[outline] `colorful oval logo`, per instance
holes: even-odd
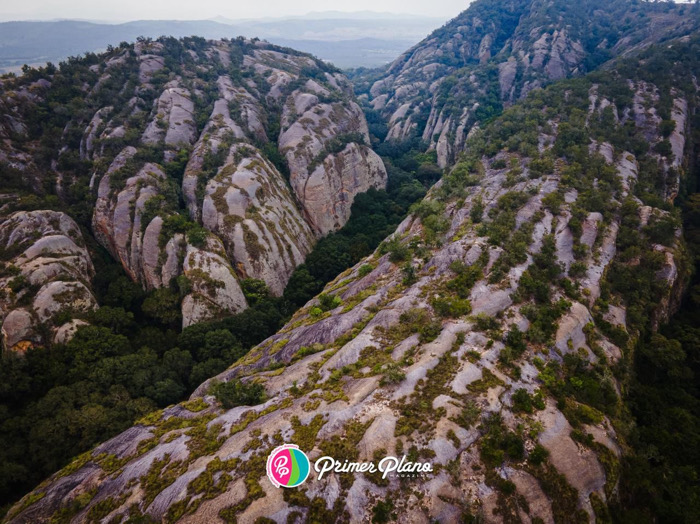
[[[302,484],[308,477],[310,470],[310,463],[308,457],[296,445],[290,444],[285,444],[274,449],[267,459],[267,474],[271,482],[277,487],[293,488]]]

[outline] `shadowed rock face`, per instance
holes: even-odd
[[[207,183],[202,208],[202,223],[209,230],[217,233],[225,244],[228,255],[242,274],[265,281],[274,294],[281,295],[288,279],[295,267],[301,263],[312,248],[315,238],[311,229],[294,203],[294,198],[284,178],[278,171],[258,150],[246,145],[234,144],[229,151],[226,167]]]
[[[594,134],[596,119],[612,105],[620,107],[619,117],[609,130],[612,136],[623,127],[655,145],[663,140],[658,121],[633,118],[634,93],[652,93],[656,87],[636,76],[615,81],[630,88],[627,98],[608,100],[594,78],[561,83],[501,116],[469,144],[468,155],[435,186],[421,205],[399,227],[385,247],[336,278],[324,290],[342,299],[335,309],[319,314],[317,298],[298,311],[285,327],[223,373],[198,387],[190,401],[155,413],[50,478],[10,512],[10,522],[44,521],[63,511],[76,521],[136,518],[190,522],[275,520],[369,522],[389,499],[398,522],[455,522],[468,512],[489,521],[542,519],[546,523],[573,518],[592,522],[616,490],[625,435],[616,433],[619,386],[612,370],[638,336],[639,303],[628,303],[619,275],[659,291],[646,309],[652,316],[651,328],[670,314],[689,275],[679,230],[660,244],[645,235],[667,212],[637,200],[635,186],[646,183],[643,166],[652,160],[665,182],[658,190],[661,200],[678,173],[670,168],[677,158],[653,149],[637,155]],[[269,452],[281,443],[298,443],[312,461],[328,455],[340,460],[376,461],[389,454],[432,463],[434,472],[418,478],[386,478],[358,473],[331,473],[319,481],[315,473],[294,492],[274,487],[264,475]],[[208,392],[212,382],[237,380],[263,384],[268,395],[262,404],[224,410]],[[698,89],[674,90],[674,116],[699,103]],[[528,147],[509,147],[499,132],[505,125],[520,134],[526,125],[536,133],[522,139]],[[571,121],[578,124],[580,143],[571,149],[563,145]],[[626,248],[631,237],[652,245],[647,254]],[[675,140],[691,136],[691,120],[685,120]],[[256,171],[244,162],[234,165],[250,179]],[[246,205],[246,199],[225,198],[228,208]],[[208,243],[210,253],[224,250]],[[201,256],[188,246],[188,256]],[[656,103],[647,97],[649,112]]]
[[[381,186],[385,176],[385,168],[379,156],[367,147],[351,143],[337,153],[329,154],[307,177],[299,176],[293,182],[315,230],[321,235],[337,229],[349,219],[354,195],[364,192],[373,187]],[[334,195],[331,200],[326,197],[330,194]]]
[[[308,82],[305,87],[313,93],[294,91],[285,103],[282,118],[283,126],[279,141],[280,149],[289,163],[291,185],[303,206],[304,211],[317,235],[322,236],[340,227],[349,219],[352,202],[355,194],[366,191],[372,187],[381,187],[386,177],[386,171],[380,158],[364,143],[369,143],[369,135],[362,111],[356,103],[346,104],[335,101],[330,90],[314,82]],[[346,89],[343,78],[338,74],[327,78],[332,86],[342,85]],[[325,104],[322,99],[331,99]]]
[[[698,28],[698,22],[681,9],[658,9],[646,2],[585,0],[574,7],[564,0],[523,2],[517,1],[484,0],[472,4],[469,9],[399,57],[382,74],[372,73],[360,79],[362,98],[389,121],[389,138],[398,139],[420,136],[437,153],[440,166],[445,167],[455,160],[463,149],[469,131],[482,120],[491,116],[490,108],[501,104],[508,106],[535,89],[553,81],[590,72],[606,60],[625,55],[671,36],[680,36]],[[623,27],[620,23],[626,16],[635,16],[640,22]],[[614,40],[606,32],[614,28]]]
[[[356,194],[386,186],[387,174],[381,160],[370,148],[366,121],[346,77],[313,57],[255,40],[209,41],[194,39],[175,40],[166,38],[113,49],[90,66],[89,80],[82,87],[89,110],[73,118],[65,128],[80,139],[66,137],[61,154],[93,162],[91,187],[95,201],[92,225],[96,239],[120,262],[129,276],[149,290],[172,285],[174,278],[194,279],[201,267],[187,264],[193,249],[208,252],[196,261],[213,263],[225,285],[198,286],[197,297],[186,298],[183,313],[184,326],[247,308],[237,280],[248,278],[263,280],[275,295],[281,295],[291,274],[312,249],[318,238],[343,226],[349,218],[352,203]],[[21,120],[31,114],[32,103],[52,97],[52,83],[45,81],[4,93],[0,104],[7,109],[0,119],[0,161],[18,171],[24,179],[46,177],[12,140],[28,141],[29,129]],[[62,194],[74,181],[65,180],[56,162],[57,193]],[[27,323],[26,315],[18,313],[14,320],[20,333]]]
[[[153,251],[158,251],[158,237],[152,234],[144,234],[148,223],[142,225],[143,214],[147,202],[159,193],[158,184],[167,178],[160,166],[153,163],[145,163],[135,175],[128,178],[122,183],[116,181],[111,177],[124,167],[137,153],[136,148],[127,147],[117,156],[99,183],[93,223],[93,227],[96,237],[124,267],[133,280],[143,280],[149,287],[159,287],[160,277],[153,278],[153,272],[145,273],[144,258],[149,259]]]
[[[205,246],[200,248],[195,246],[187,245],[184,254],[183,273],[189,280],[192,286],[192,292],[183,299],[182,309],[183,313],[183,327],[228,313],[234,313],[240,311],[246,307],[246,301],[233,269],[225,255],[221,242],[215,237],[209,237]]]
[[[93,266],[78,225],[69,217],[63,213],[51,211],[34,211],[30,212],[17,212],[0,220],[0,240],[3,268],[0,287],[3,291],[0,301],[0,319],[2,323],[3,348],[22,352],[33,345],[41,345],[55,341],[67,342],[75,331],[74,321],[61,324],[56,320],[59,313],[71,311],[77,314],[85,313],[98,306],[90,288],[90,282],[94,274]]]

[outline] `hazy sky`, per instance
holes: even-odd
[[[0,0],[0,20],[13,20],[69,18],[122,21],[141,19],[208,19],[219,15],[230,18],[276,17],[303,14],[314,11],[360,11],[365,10],[415,14],[440,17],[451,17],[466,9],[470,0],[279,0],[97,0],[26,0],[18,2],[11,0]]]

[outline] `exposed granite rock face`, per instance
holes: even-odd
[[[181,86],[178,80],[173,80],[166,85],[164,90],[156,102],[154,110],[156,114],[153,120],[148,124],[142,138],[143,142],[148,145],[154,145],[162,143],[167,147],[174,148],[178,146],[185,146],[193,143],[196,137],[196,129],[194,119],[194,104],[191,98],[192,94]]]
[[[257,41],[208,42],[201,48],[184,49],[185,63],[165,78],[167,48],[160,42],[139,42],[132,55],[120,53],[110,61],[98,84],[119,68],[138,69],[140,83],[124,108],[104,107],[96,112],[85,130],[80,151],[82,158],[99,161],[91,185],[98,193],[92,225],[97,239],[120,261],[131,278],[150,289],[171,285],[174,278],[192,271],[183,267],[190,234],[209,236],[209,241],[224,245],[216,267],[234,268],[230,277],[263,279],[274,294],[281,295],[292,272],[306,258],[317,238],[346,224],[355,194],[386,185],[386,172],[381,159],[364,144],[370,142],[364,114],[353,98],[352,87],[345,77],[308,56]],[[224,295],[186,299],[182,312],[186,325],[245,307],[238,285],[230,285]],[[182,176],[182,193],[190,221],[177,216],[180,205],[177,185]],[[132,122],[143,122],[138,141],[128,141],[138,128]],[[115,144],[130,143],[114,152]],[[206,71],[208,80],[196,76]]]
[[[56,332],[53,340],[54,344],[65,344],[71,340],[75,335],[77,331],[80,327],[89,325],[88,323],[82,320],[78,319],[73,319],[60,327]]]
[[[367,127],[361,108],[355,103],[323,103],[319,98],[330,98],[332,93],[326,88],[307,83],[306,88],[313,93],[306,93],[298,90],[292,93],[285,102],[282,117],[282,130],[279,140],[280,151],[284,154],[289,164],[291,185],[302,206],[311,225],[318,236],[322,236],[341,227],[349,219],[351,206],[355,195],[371,188],[385,188],[387,180],[386,171],[380,157],[363,143],[370,143]]]
[[[201,220],[204,227],[218,235],[224,243],[230,260],[241,276],[264,280],[274,294],[281,294],[294,268],[302,262],[316,239],[299,209],[285,178],[256,146],[242,141],[268,141],[262,123],[264,111],[260,104],[246,89],[233,87],[229,77],[220,77],[218,81],[219,95],[209,122],[189,161],[183,182],[183,187],[191,217]],[[225,159],[210,179],[202,179],[202,172],[207,154],[221,154]],[[235,110],[233,119],[231,109]]]
[[[0,224],[0,242],[2,266],[0,312],[2,323],[3,347],[9,349],[26,350],[29,345],[50,343],[44,336],[58,336],[62,342],[69,340],[72,334],[67,327],[56,323],[57,314],[71,310],[77,316],[96,308],[97,303],[90,289],[90,282],[95,271],[78,225],[69,217],[63,213],[52,211],[22,211],[5,218]]]
[[[281,295],[294,269],[302,263],[320,237],[345,225],[356,193],[387,186],[387,175],[381,159],[370,149],[367,123],[348,79],[335,68],[311,56],[254,39],[210,41],[195,39],[144,39],[112,49],[82,69],[74,87],[85,102],[82,111],[61,113],[64,120],[52,146],[57,152],[49,167],[34,164],[40,141],[30,137],[33,114],[45,110],[53,90],[51,69],[39,81],[0,79],[0,171],[9,170],[10,186],[28,182],[41,196],[52,179],[58,196],[67,200],[86,190],[84,167],[90,166],[89,187],[96,201],[92,221],[95,238],[120,262],[129,276],[148,290],[169,286],[182,274],[187,247],[210,242],[221,244],[219,267],[232,268],[232,279],[263,279],[274,295]],[[213,318],[245,307],[235,285],[224,293],[186,302],[185,323]],[[15,196],[7,194],[0,202],[0,214],[5,209]],[[213,307],[206,303],[220,298],[223,302]]]
[[[197,194],[201,192],[201,185],[207,181],[199,179],[204,166],[207,155],[227,154],[227,149],[231,147],[232,140],[241,140],[251,136],[266,143],[267,138],[261,122],[263,111],[259,101],[243,87],[235,88],[230,78],[226,76],[218,77],[217,83],[219,94],[208,122],[189,159],[184,175],[182,188],[185,196],[190,214],[195,220],[201,220],[201,197]],[[235,121],[231,113],[231,107],[236,108]]]
[[[40,342],[36,328],[37,322],[33,315],[25,309],[16,309],[9,312],[3,321],[2,328],[3,344],[6,349],[19,349],[20,342]],[[28,347],[25,344],[24,348]]]
[[[311,250],[315,240],[313,233],[297,207],[285,179],[270,162],[251,146],[234,144],[229,151],[229,157],[217,175],[207,183],[202,208],[202,224],[208,229],[218,234],[224,243],[229,258],[242,276],[264,280],[274,294],[281,295],[291,274]]]
[[[144,164],[133,174],[128,164],[138,152],[134,147],[127,147],[115,159],[99,183],[93,221],[93,229],[96,237],[122,265],[132,279],[143,282],[148,288],[156,288],[170,283],[164,280],[168,273],[157,270],[158,261],[161,257],[160,236],[163,221],[158,217],[149,218],[145,213],[146,205],[153,199],[162,199],[161,190],[166,184],[166,176],[160,165],[148,162]]]
[[[565,29],[555,30],[551,33],[544,33],[532,45],[530,50],[525,48],[524,42],[519,42],[514,49],[531,70],[544,71],[546,80],[556,80],[564,78],[576,70],[581,63],[586,54],[580,42],[571,40]],[[529,90],[526,83],[524,89]]]
[[[97,307],[96,301],[89,289],[82,282],[71,282],[53,281],[42,286],[37,293],[33,302],[33,309],[40,323],[45,323],[51,320],[59,313],[67,308],[73,309],[77,313],[83,313],[91,310]]]
[[[430,144],[430,149],[438,152],[441,167],[445,167],[455,160],[463,149],[468,131],[491,114],[481,106],[493,106],[495,94],[506,107],[524,97],[532,90],[557,80],[586,73],[600,54],[605,53],[611,58],[624,55],[674,35],[679,36],[698,28],[698,20],[692,20],[680,9],[657,13],[648,4],[624,3],[571,10],[564,0],[502,1],[486,1],[473,3],[468,9],[395,60],[379,79],[375,73],[361,80],[363,98],[389,122],[388,139],[404,139],[419,135]],[[622,35],[612,47],[601,33],[594,42],[585,31],[599,24],[604,27],[616,26]],[[636,11],[648,21],[621,28],[618,21]],[[682,113],[682,106],[673,110]]]
[[[80,155],[81,159],[86,159],[92,156],[94,152],[95,141],[98,137],[98,132],[103,125],[105,117],[115,109],[111,105],[98,110],[93,117],[85,131],[85,133],[80,145]]]
[[[183,273],[188,279],[193,291],[185,297],[182,304],[183,327],[227,314],[231,314],[239,312],[247,307],[246,301],[237,279],[234,271],[226,257],[220,239],[213,237],[209,237],[204,248],[198,248],[188,244],[184,256]]]
[[[149,219],[145,214],[150,201],[162,202],[163,198],[161,194],[167,183],[166,176],[159,165],[146,162],[134,175],[123,180],[120,171],[136,153],[135,148],[127,148],[118,156],[100,181],[93,225],[97,237],[122,264],[131,277],[152,289],[170,285],[173,278],[183,273],[192,287],[192,293],[185,297],[182,304],[183,327],[209,319],[238,312],[247,306],[234,271],[219,238],[212,235],[205,235],[202,248],[198,248],[188,243],[184,234],[179,233],[169,238],[164,238],[163,231],[164,220],[159,215]]]
[[[548,385],[555,381],[576,385],[583,369],[614,401],[619,390],[611,367],[622,358],[621,337],[613,336],[601,317],[634,338],[636,329],[624,295],[616,290],[608,276],[623,267],[635,272],[640,263],[617,251],[621,236],[641,234],[665,212],[638,203],[631,192],[640,181],[638,159],[631,153],[591,139],[588,150],[598,175],[571,176],[572,164],[545,140],[531,150],[554,156],[551,169],[535,172],[532,159],[514,151],[474,153],[471,185],[455,184],[451,175],[437,183],[427,197],[430,216],[410,215],[392,237],[410,252],[400,264],[414,267],[411,279],[381,249],[335,279],[324,290],[342,299],[335,309],[318,314],[316,298],[299,311],[280,332],[263,342],[226,371],[198,387],[190,402],[163,410],[100,447],[42,485],[12,513],[11,522],[47,519],[83,494],[86,501],[73,518],[79,521],[105,508],[104,520],[144,514],[156,520],[253,522],[261,516],[285,523],[291,514],[311,521],[322,507],[334,512],[325,517],[370,522],[377,503],[391,498],[397,522],[453,522],[467,510],[488,521],[500,511],[505,518],[556,520],[571,515],[594,522],[596,509],[615,493],[624,436],[615,433],[614,411],[574,393],[556,403]],[[298,442],[312,461],[327,455],[340,459],[375,461],[391,453],[430,462],[436,470],[424,476],[386,479],[360,473],[329,473],[320,481],[315,473],[292,495],[273,486],[265,476],[265,461],[275,445]],[[655,247],[656,272],[632,273],[664,288],[652,308],[659,319],[673,309],[673,296],[687,279],[682,240],[677,236]],[[213,382],[235,380],[264,384],[267,396],[263,404],[223,410],[208,393]],[[209,256],[188,246],[188,272],[197,264],[217,264],[224,245],[208,244]],[[609,183],[605,212],[592,210],[591,195],[602,182]],[[562,122],[555,118],[539,126],[535,138],[547,130],[555,139]],[[502,161],[507,157],[524,176],[514,178]],[[230,291],[222,267],[216,275],[225,283],[212,288]],[[193,316],[204,305],[193,298]],[[592,436],[583,440],[574,429]],[[525,394],[533,406],[522,406]],[[579,371],[567,371],[574,361]],[[498,443],[508,434],[508,446]]]
[[[355,195],[366,191],[371,188],[383,188],[386,184],[386,170],[379,156],[366,146],[350,143],[340,152],[326,156],[306,179],[297,178],[294,183],[297,194],[301,200],[315,230],[321,235],[338,229],[350,218],[352,203]]]

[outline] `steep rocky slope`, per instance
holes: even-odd
[[[698,26],[698,18],[690,6],[630,0],[616,1],[585,0],[576,3],[555,0],[513,1],[479,0],[467,10],[408,51],[384,70],[359,77],[359,90],[373,109],[379,111],[389,124],[388,140],[418,136],[436,150],[442,168],[453,162],[463,148],[470,130],[534,89],[553,81],[590,72],[609,59],[627,54],[661,40],[685,34]]]
[[[293,270],[302,263],[318,238],[341,227],[348,219],[355,194],[386,186],[386,172],[382,161],[366,144],[369,140],[366,121],[347,79],[336,70],[307,55],[256,40],[206,41],[200,38],[182,39],[162,38],[157,41],[145,40],[67,63],[61,71],[52,66],[17,78],[3,78],[0,165],[11,187],[30,183],[39,194],[54,192],[85,214],[92,213],[91,227],[95,237],[124,268],[128,275],[149,290],[170,286],[180,276],[184,326],[247,308],[239,280],[250,278],[263,280],[273,293],[280,296]]]
[[[78,225],[64,213],[49,211],[20,212],[5,217],[0,225],[0,257],[2,268],[0,275],[0,316],[3,320],[2,329],[3,349],[22,351],[32,344],[44,344],[51,341],[64,342],[84,322],[70,317],[95,309],[97,303],[90,289],[90,284],[94,269]]]
[[[477,515],[490,522],[587,522],[606,518],[606,505],[616,497],[620,455],[625,452],[625,411],[619,396],[620,374],[641,331],[654,328],[674,310],[690,270],[672,202],[684,180],[697,112],[700,38],[693,36],[644,53],[638,60],[616,64],[616,71],[558,83],[532,93],[467,141],[465,154],[378,251],[328,285],[325,292],[341,300],[325,313],[320,298],[309,303],[277,334],[258,346],[224,373],[200,387],[189,402],[153,414],[128,431],[84,455],[29,494],[9,513],[10,522],[40,522],[55,518],[77,521],[123,521],[126,517],[173,522],[255,522],[263,516],[276,522],[365,521],[389,515],[400,522],[457,522]],[[434,472],[417,478],[334,473],[319,481],[314,474],[297,490],[276,488],[265,478],[265,462],[271,449],[282,442],[296,443],[314,459],[327,454],[338,460],[378,460],[390,453],[433,463]],[[268,398],[260,405],[223,409],[209,393],[214,383],[239,381],[263,384]]]

